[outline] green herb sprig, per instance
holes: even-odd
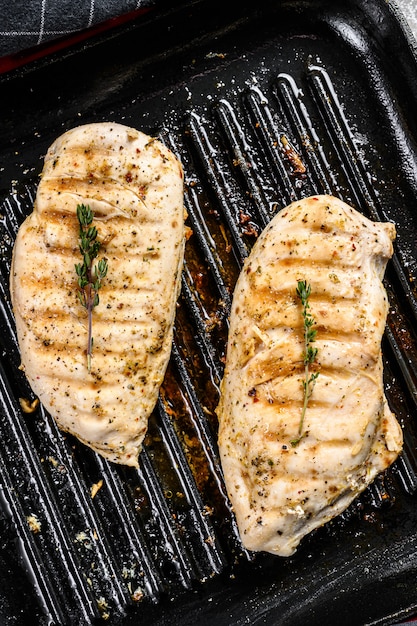
[[[78,277],[78,297],[81,304],[87,311],[88,325],[87,354],[87,368],[89,373],[91,370],[91,362],[93,342],[92,329],[92,314],[93,310],[99,303],[99,296],[98,292],[102,285],[103,280],[107,274],[108,268],[108,264],[107,259],[103,258],[93,265],[93,262],[97,257],[101,245],[97,238],[98,232],[96,227],[92,225],[94,215],[89,205],[79,204],[76,209],[79,226],[79,249],[83,259],[82,263],[75,264],[75,270]]]
[[[313,328],[315,321],[310,312],[309,298],[311,294],[311,286],[306,280],[298,281],[296,292],[297,297],[301,300],[302,307],[302,313],[304,325],[304,352],[303,356],[304,364],[303,394],[304,393],[303,405],[300,419],[297,439],[291,441],[291,444],[294,448],[304,436],[303,430],[305,417],[309,400],[312,394],[316,382],[320,372],[310,373],[310,367],[314,362],[317,356],[318,349],[310,345],[316,341],[317,330]]]

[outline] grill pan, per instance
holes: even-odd
[[[217,0],[199,0],[171,5],[162,2],[146,15],[105,34],[0,77],[1,124],[0,129],[0,348],[0,624],[56,625],[112,624],[116,626],[215,623],[220,625],[393,624],[417,611],[417,427],[416,420],[417,386],[417,247],[417,117],[417,65],[415,51],[394,4],[380,0],[289,1],[245,0],[231,6]],[[404,429],[405,447],[400,459],[339,517],[305,538],[297,553],[288,560],[243,550],[225,490],[216,445],[217,423],[215,413],[224,361],[231,297],[239,269],[260,231],[281,206],[313,193],[334,193],[373,219],[394,220],[398,232],[395,253],[385,276],[390,308],[383,344],[386,394]],[[156,409],[151,418],[139,470],[111,465],[58,429],[42,407],[31,413],[23,412],[18,398],[34,399],[21,371],[8,289],[11,252],[17,228],[31,210],[45,150],[59,134],[78,124],[106,120],[119,121],[159,137],[181,158],[186,173],[185,204],[192,235],[187,244],[172,356]],[[93,498],[91,488],[101,485]]]

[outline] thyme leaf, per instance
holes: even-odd
[[[305,417],[309,400],[312,394],[316,382],[320,372],[310,372],[310,367],[316,360],[318,349],[310,345],[316,341],[317,330],[313,328],[315,321],[310,312],[309,298],[311,294],[311,286],[307,281],[303,280],[297,282],[296,295],[301,300],[304,331],[304,352],[303,356],[304,366],[303,395],[303,403],[298,432],[298,437],[290,442],[293,447],[297,446],[299,442],[305,434],[303,431]]]
[[[93,262],[97,257],[101,245],[97,238],[98,232],[96,227],[92,225],[94,214],[89,205],[79,204],[76,210],[79,227],[79,249],[82,256],[82,263],[75,264],[75,269],[78,279],[78,288],[77,295],[82,306],[87,310],[88,326],[87,353],[87,368],[89,373],[91,370],[91,361],[93,344],[92,327],[92,314],[93,310],[99,303],[99,296],[98,292],[102,285],[102,281],[107,274],[108,268],[108,264],[107,259],[103,258],[94,264]]]

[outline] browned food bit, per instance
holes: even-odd
[[[293,168],[293,175],[302,175],[306,173],[306,168],[300,156],[288,140],[285,135],[281,135],[281,142],[285,156],[291,164]]]
[[[23,412],[27,414],[29,414],[34,413],[39,405],[39,399],[37,398],[31,401],[29,399],[25,398],[19,398],[19,402]]]

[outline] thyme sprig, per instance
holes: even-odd
[[[91,362],[93,342],[92,329],[92,314],[93,310],[99,303],[99,296],[98,292],[102,285],[103,280],[107,274],[108,268],[108,264],[107,259],[103,258],[94,264],[93,262],[97,257],[101,245],[97,238],[98,232],[96,227],[92,225],[94,214],[89,205],[79,204],[76,209],[79,226],[79,249],[83,259],[82,263],[75,264],[75,270],[78,277],[78,297],[81,304],[87,311],[88,325],[87,354],[87,368],[89,373],[91,370]]]
[[[314,362],[317,356],[318,349],[310,345],[316,341],[317,330],[313,328],[315,321],[310,312],[309,298],[311,294],[311,286],[305,279],[297,282],[296,295],[301,301],[304,326],[304,351],[303,355],[304,367],[303,394],[303,403],[299,426],[297,439],[291,441],[291,445],[295,447],[306,433],[303,432],[305,417],[309,400],[311,397],[316,382],[320,372],[310,372],[310,367]]]

